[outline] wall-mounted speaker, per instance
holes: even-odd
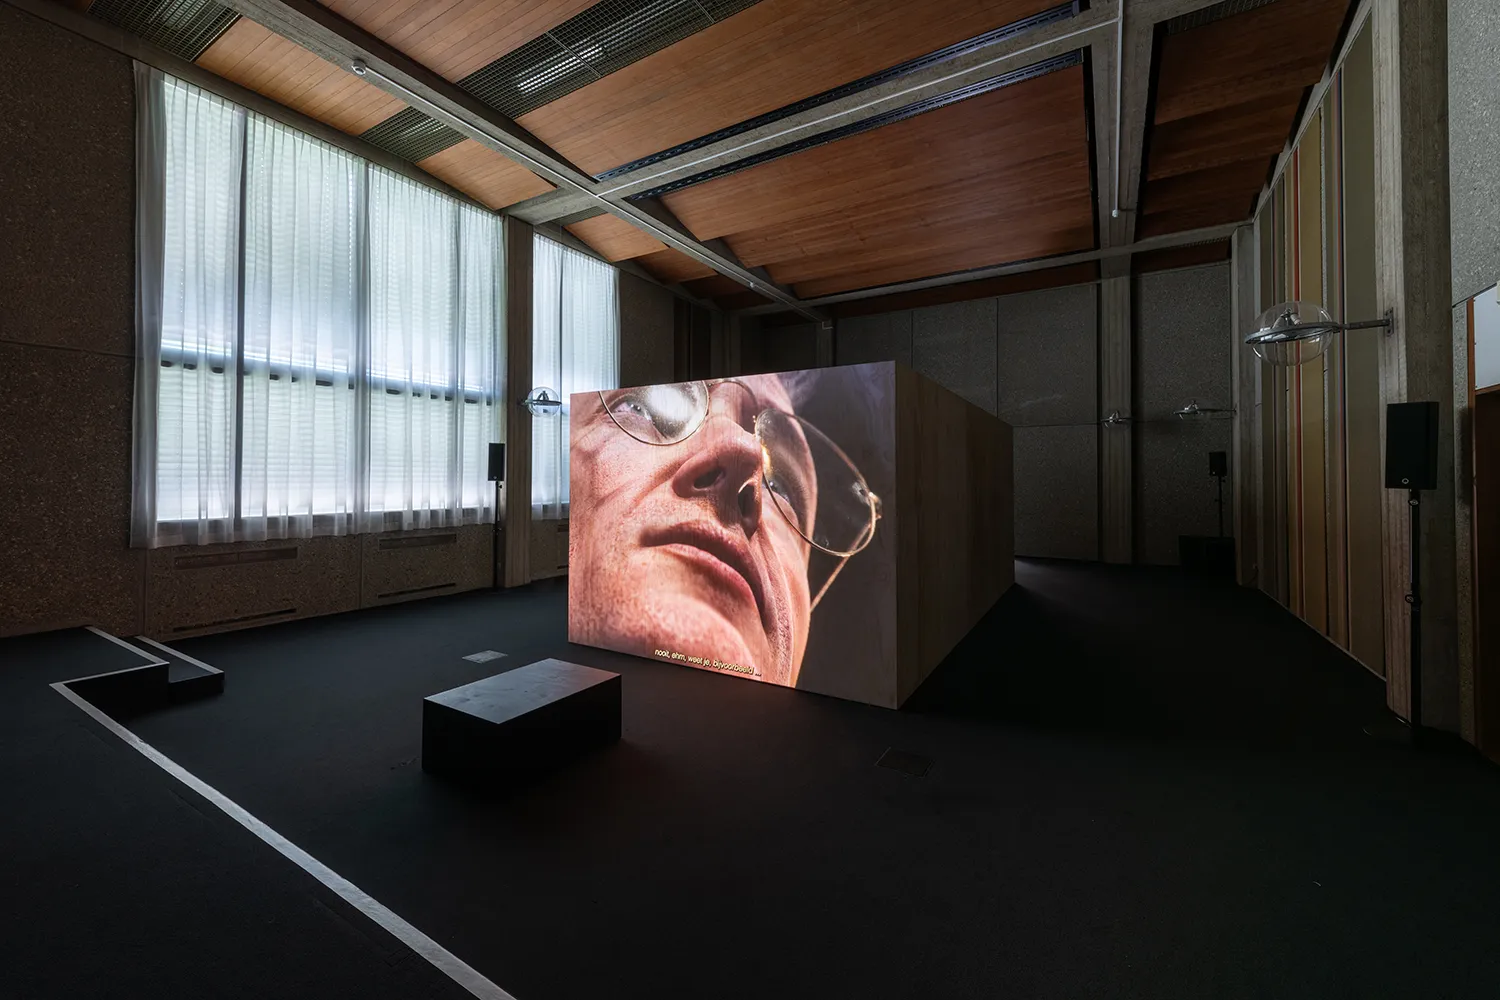
[[[1387,403],[1386,418],[1385,485],[1389,489],[1432,490],[1437,489],[1439,404],[1434,402]]]
[[[489,481],[504,482],[505,452],[505,445],[502,441],[489,444],[488,461],[488,477]]]

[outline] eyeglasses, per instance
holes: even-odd
[[[811,546],[845,561],[871,543],[882,504],[848,456],[817,427],[793,414],[767,407],[755,415],[753,428],[762,453],[762,484],[783,517]],[[686,382],[598,392],[606,413],[621,430],[641,443],[663,447],[681,443],[700,430],[709,416],[711,389],[726,383],[751,391],[744,383],[734,379]],[[814,607],[842,567],[842,561],[814,598]]]

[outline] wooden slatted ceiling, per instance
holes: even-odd
[[[708,266],[672,248],[668,248],[636,258],[637,263],[659,280],[668,283],[679,283],[687,280],[712,276],[715,272]]]
[[[417,162],[418,166],[489,207],[497,210],[551,190],[552,185],[515,162],[470,138]]]
[[[937,4],[906,0],[762,0],[756,5],[520,118],[518,122],[589,173],[597,173],[702,136],[1055,6],[1058,0],[945,0]]]
[[[809,297],[1094,247],[1094,218],[1084,105],[1084,68],[1072,67],[665,196],[666,206],[701,240],[722,237],[746,266],[765,266],[774,279]]]
[[[616,216],[605,214],[565,226],[567,230],[611,262],[634,258],[668,249],[664,243],[628,222]]]
[[[243,16],[234,23],[197,61],[200,66],[271,99],[347,133],[358,135],[407,106],[400,100]],[[470,139],[420,161],[417,165],[488,207],[499,209],[552,189],[552,185],[504,156]]]
[[[321,4],[449,80],[459,80],[537,37],[593,4],[594,0],[319,0]]]
[[[1255,198],[1291,132],[1305,90],[1317,82],[1331,56],[1348,9],[1348,0],[1279,0],[1163,39],[1137,235],[1147,237],[1250,218]]]
[[[241,17],[201,55],[196,64],[223,77],[347,133],[357,135],[406,107],[404,102],[328,62],[257,23]]]

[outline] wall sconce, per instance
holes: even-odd
[[[1202,419],[1227,419],[1232,417],[1236,411],[1232,408],[1201,407],[1195,399],[1191,399],[1187,404],[1174,411],[1176,416],[1181,419],[1197,418]]]
[[[521,405],[533,416],[542,416],[558,412],[562,404],[559,393],[545,387],[536,387],[527,394]]]
[[[1117,409],[1110,412],[1101,422],[1105,426],[1121,426],[1130,424],[1132,418],[1122,415]]]
[[[1388,309],[1383,319],[1351,323],[1339,323],[1327,311],[1315,303],[1289,301],[1272,307],[1257,317],[1257,330],[1244,340],[1264,362],[1283,367],[1292,367],[1312,360],[1321,355],[1334,335],[1341,331],[1357,329],[1384,328],[1389,332],[1393,327],[1393,313]]]

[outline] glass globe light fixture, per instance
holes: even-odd
[[[1389,329],[1392,320],[1390,311],[1382,320],[1353,323],[1339,323],[1321,306],[1316,303],[1289,301],[1274,306],[1260,314],[1256,321],[1256,330],[1244,340],[1264,362],[1283,367],[1291,367],[1313,360],[1322,355],[1336,333],[1346,330],[1384,327]]]

